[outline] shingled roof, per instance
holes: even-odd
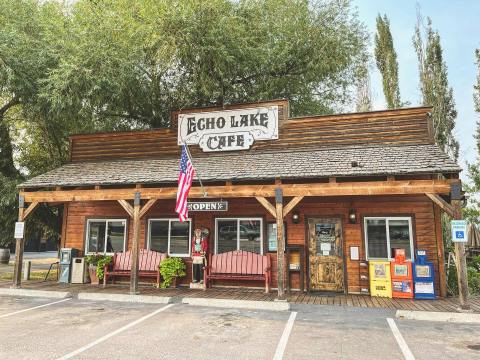
[[[278,151],[222,153],[195,157],[194,162],[198,172],[204,181],[247,180],[265,180],[278,178],[287,179],[300,179],[330,177],[397,175],[437,173],[458,173],[462,169],[435,145],[428,145],[376,146],[355,146],[315,150],[301,149]],[[38,188],[60,186],[109,185],[132,184],[172,183],[177,181],[178,173],[179,159],[175,158],[162,159],[143,159],[119,160],[77,163],[71,163],[31,179],[20,185],[21,188]]]

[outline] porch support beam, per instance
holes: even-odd
[[[118,202],[124,209],[131,218],[133,218],[134,214],[134,210],[132,206],[127,202],[129,201],[123,200],[118,200]]]
[[[22,269],[23,263],[24,243],[25,241],[23,236],[21,239],[17,238],[16,241],[15,260],[13,281],[12,288],[20,288],[21,286]],[[21,222],[25,221],[28,216],[39,206],[39,202],[32,202],[25,210],[25,200],[23,196],[19,194],[19,200],[18,221]]]
[[[436,205],[451,217],[454,217],[454,208],[449,204],[442,198],[437,194],[426,193],[426,196],[430,198]]]
[[[257,196],[256,199],[275,219],[277,216],[276,210],[274,206],[264,197]]]
[[[37,208],[40,203],[38,202],[32,202],[25,210],[23,215],[23,219],[18,221],[23,221]]]
[[[275,202],[277,235],[277,279],[278,299],[283,300],[285,299],[285,256],[284,252],[285,246],[283,234],[283,195],[282,190],[279,186],[275,191]]]
[[[131,250],[132,254],[131,259],[131,266],[130,289],[130,294],[135,295],[139,293],[138,286],[139,252],[140,225],[141,196],[140,192],[136,192],[134,201],[133,212],[133,241]]]
[[[210,197],[234,198],[239,197],[271,197],[277,187],[281,189],[285,197],[307,196],[360,196],[383,195],[406,195],[430,193],[435,194],[450,194],[450,183],[458,182],[458,179],[449,179],[443,180],[434,179],[430,180],[407,180],[360,182],[299,184],[260,185],[205,186],[205,190]],[[177,187],[147,188],[136,189],[132,188],[120,189],[80,190],[38,191],[20,191],[26,202],[50,202],[91,201],[122,200],[133,200],[136,192],[140,192],[143,199],[176,199]],[[189,198],[203,198],[203,190],[199,187],[192,187],[189,194]]]
[[[305,197],[303,196],[296,196],[284,207],[283,212],[283,217],[286,217],[291,210]]]
[[[139,217],[141,218],[145,217],[144,216],[157,201],[157,199],[151,199],[141,208]]]

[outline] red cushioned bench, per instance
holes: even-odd
[[[265,282],[265,290],[268,294],[271,280],[271,268],[269,256],[240,250],[241,251],[232,251],[216,255],[210,254],[208,263],[204,272],[204,282],[206,287],[211,287],[211,280],[256,280]]]
[[[139,249],[139,277],[152,277],[156,278],[157,287],[159,287],[160,280],[159,265],[161,261],[167,257],[165,253],[158,252],[144,249]],[[131,276],[131,250],[123,253],[115,253],[111,264],[104,267],[104,287],[109,279],[107,278],[112,278],[114,282],[115,276]]]

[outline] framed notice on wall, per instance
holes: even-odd
[[[277,226],[276,222],[269,222],[271,223],[267,223],[267,240],[268,240],[267,244],[268,248],[267,251],[270,252],[276,252],[277,250]],[[284,223],[283,230],[283,238],[285,246],[287,241],[286,238],[286,223]]]

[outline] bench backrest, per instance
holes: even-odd
[[[139,271],[157,271],[161,261],[166,258],[166,254],[150,250],[144,249],[139,249]],[[131,250],[123,253],[115,253],[113,260],[113,271],[131,271]]]
[[[240,250],[238,251],[232,251],[215,255],[210,254],[210,259],[211,273],[224,274],[232,274],[253,275],[264,274],[266,268],[270,267],[270,260],[268,256]]]

